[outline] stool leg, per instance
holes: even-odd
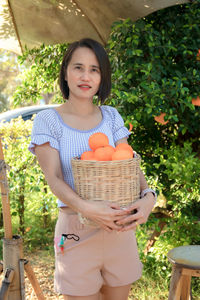
[[[191,300],[191,295],[190,291],[191,285],[191,276],[187,275],[183,275],[182,278],[182,285],[181,296],[181,300]]]
[[[173,265],[172,270],[172,275],[170,283],[170,287],[168,300],[180,300],[181,293],[181,289],[182,285],[181,282],[181,278],[182,268],[178,267]]]

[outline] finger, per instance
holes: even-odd
[[[130,214],[127,216],[123,218],[122,218],[115,223],[118,225],[124,225],[131,222],[138,221],[139,217],[140,219],[140,214],[138,213],[134,214]]]
[[[136,222],[132,222],[131,224],[124,226],[123,227],[120,231],[121,232],[127,231],[130,230],[134,230],[140,225],[138,221],[134,221]]]
[[[121,230],[123,226],[121,225],[117,225],[114,221],[106,225],[109,226],[111,228],[113,229],[111,230],[117,230],[117,232],[120,228]]]
[[[123,219],[127,218],[127,215],[123,215],[125,216],[113,216],[113,217],[112,219],[115,224],[116,222],[118,226],[119,225],[121,224],[118,224],[118,221],[125,220]]]
[[[130,214],[129,211],[121,209],[119,210],[115,210],[112,212],[112,216],[114,217],[119,216],[125,216],[129,214]]]
[[[116,209],[121,210],[121,208],[119,204],[112,202],[113,203],[109,203],[109,205],[112,209]]]
[[[110,203],[109,204],[110,208],[111,208],[118,211],[113,212],[121,215],[124,215],[128,213],[129,213],[126,208],[124,208],[118,205],[120,204],[114,202]]]
[[[104,230],[106,230],[108,232],[112,232],[113,230],[113,229],[107,226],[104,226]]]
[[[108,232],[112,232],[113,231],[111,227],[108,226],[99,222],[96,223],[100,226],[100,227]]]
[[[115,230],[119,231],[120,230],[124,227],[121,225],[114,224],[113,226],[112,224],[112,229]]]
[[[139,205],[140,204],[136,203],[132,205],[131,206],[126,208],[126,209],[128,212],[129,213],[134,213],[138,210],[139,206]]]
[[[102,221],[96,221],[96,222],[100,227],[109,232],[112,232],[114,230],[118,230],[122,228],[122,225],[118,225],[114,223],[114,219],[113,221],[108,220],[110,221],[106,220],[108,221],[103,220],[105,221],[100,222]]]

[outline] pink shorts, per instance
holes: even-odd
[[[108,232],[102,229],[84,225],[80,223],[78,216],[74,211],[69,208],[60,208],[58,219],[55,230],[55,274],[54,283],[55,291],[61,294],[75,296],[88,296],[97,293],[103,285],[107,285],[113,287],[128,285],[137,280],[141,277],[142,269],[142,265],[139,259],[136,240],[134,231],[118,233],[116,231]]]

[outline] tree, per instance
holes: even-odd
[[[132,146],[142,155],[147,176],[157,183],[158,191],[165,196],[164,208],[156,209],[162,212],[159,216],[170,226],[163,235],[167,241],[162,247],[163,252],[167,253],[169,247],[185,244],[199,243],[200,229],[199,221],[200,215],[200,197],[199,193],[200,179],[200,146],[199,142],[200,138],[199,106],[198,97],[200,93],[200,63],[199,59],[200,37],[200,2],[196,1],[192,4],[171,7],[157,12],[136,22],[128,20],[118,22],[114,24],[108,45],[113,71],[113,88],[110,103],[116,106],[123,116],[127,125],[130,121],[133,125],[133,132],[130,139]],[[161,248],[161,241],[156,244]]]
[[[0,112],[1,112],[6,109],[9,109],[11,105],[11,97],[17,85],[19,85],[20,80],[19,80],[18,76],[20,72],[18,63],[17,62],[17,55],[11,52],[6,51],[0,49]]]
[[[58,78],[59,70],[63,55],[68,46],[67,44],[60,44],[56,45],[51,45],[47,46],[43,45],[37,49],[28,50],[19,58],[19,62],[22,66],[25,62],[29,66],[24,71],[22,75],[22,85],[18,86],[13,96],[15,105],[25,105],[28,103],[37,103],[42,97],[45,99],[45,103],[49,102],[50,99],[57,102],[62,102],[62,98],[58,88]]]
[[[38,241],[42,241],[45,243],[50,240],[47,233],[53,234],[53,223],[52,221],[55,216],[56,200],[55,196],[51,193],[40,167],[35,156],[27,149],[31,139],[30,137],[33,123],[31,120],[24,121],[20,116],[19,118],[15,119],[8,123],[1,124],[0,131],[5,157],[5,161],[9,168],[7,174],[9,186],[9,195],[11,206],[11,211],[14,222],[15,231],[17,229],[17,233],[21,234],[24,238],[33,244],[37,244],[37,238],[41,235]]]

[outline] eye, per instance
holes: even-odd
[[[92,72],[96,72],[99,73],[99,70],[96,68],[92,68]]]
[[[76,69],[80,70],[81,68],[81,66],[75,66],[75,70]]]

